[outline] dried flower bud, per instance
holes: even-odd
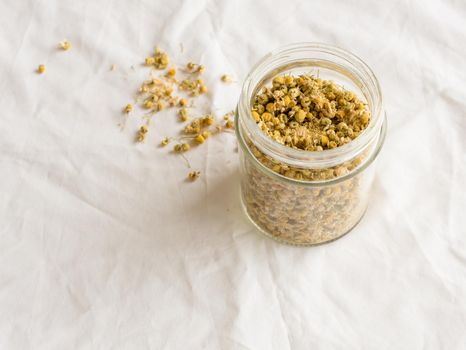
[[[170,77],[174,77],[176,74],[176,68],[173,67],[171,68],[167,71],[167,76]]]
[[[148,131],[148,129],[144,124],[143,127],[142,125],[138,131],[137,136],[137,141],[139,142],[143,142]]]
[[[179,112],[180,120],[184,122],[184,121],[188,120],[188,112],[186,108],[184,107],[179,110]]]
[[[189,149],[190,151],[190,145],[186,143],[179,143],[181,144],[176,144],[174,147],[174,152],[178,153],[187,152]]]
[[[193,171],[188,174],[188,179],[192,181],[196,180],[200,176],[200,172],[198,171]]]
[[[155,61],[154,57],[147,57],[145,60],[145,64],[148,66],[154,65]]]
[[[201,144],[205,142],[205,138],[200,134],[196,136],[194,140],[195,140],[196,143]]]
[[[161,141],[160,145],[163,147],[169,144],[171,140],[170,138],[166,137]]]
[[[227,120],[225,123],[225,127],[230,129],[234,128],[234,124],[232,120]]]
[[[221,76],[221,81],[225,83],[229,83],[232,82],[232,77],[230,76],[231,75],[225,74]]]
[[[208,90],[206,86],[204,85],[200,85],[199,92],[202,93],[207,93]]]
[[[125,113],[130,113],[133,109],[132,103],[131,105],[130,103],[126,105],[124,109]]]
[[[155,68],[160,69],[165,69],[168,65],[170,61],[169,56],[164,52],[157,48],[155,53],[154,60],[154,64]]]
[[[65,51],[70,49],[71,47],[71,43],[67,40],[66,39],[61,42],[60,41],[60,46],[64,51],[65,49]]]

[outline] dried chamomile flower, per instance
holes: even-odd
[[[231,83],[233,80],[231,76],[227,74],[225,74],[221,76],[221,81],[225,83]]]
[[[46,69],[45,65],[44,64],[40,64],[38,67],[37,71],[40,75],[41,74],[45,73]]]
[[[195,134],[200,133],[202,125],[202,119],[200,118],[195,118],[190,124],[186,125],[184,129],[184,133],[189,134]]]
[[[179,105],[182,107],[184,107],[188,105],[188,103],[187,99],[183,98],[182,97],[179,101]]]
[[[276,141],[289,147],[312,151],[317,151],[339,147],[349,142],[355,138],[366,128],[370,121],[370,113],[366,106],[355,94],[328,80],[323,80],[311,75],[305,74],[298,76],[287,75],[274,77],[271,86],[264,86],[254,98],[252,105],[251,116],[264,133]]]
[[[163,138],[160,144],[163,147],[169,144],[171,140],[172,139],[168,137],[164,137],[166,138]]]
[[[196,139],[194,139],[196,143],[201,144],[205,142],[205,139],[202,134],[198,134],[195,138]]]
[[[203,132],[195,136],[194,141],[198,144],[203,144],[211,135],[212,134],[208,131],[203,131]]]
[[[195,80],[191,79],[183,79],[179,85],[179,89],[185,91],[189,92],[192,96],[197,96],[201,93],[205,93],[207,92],[207,88],[204,84],[203,80],[199,79]]]
[[[202,125],[205,126],[209,126],[213,124],[214,122],[214,117],[211,115],[207,115],[203,117],[202,118]]]
[[[173,67],[169,69],[166,74],[169,77],[175,77],[176,73],[176,69],[177,68]]]
[[[234,111],[231,111],[227,113],[223,116],[224,121],[225,120],[230,120],[233,115],[234,115]]]
[[[169,58],[169,56],[164,52],[158,48],[156,48],[154,58],[154,64],[155,68],[160,69],[165,69],[168,65],[170,61]]]
[[[160,111],[164,109],[165,105],[164,105],[163,101],[158,100],[160,101],[157,102],[157,111]]]
[[[179,110],[179,112],[180,120],[184,122],[185,121],[187,121],[189,117],[187,109],[184,107]]]
[[[232,116],[234,112],[233,111],[224,115],[223,119],[225,120],[225,126],[227,129],[231,129],[234,128],[234,123],[232,119],[231,121],[231,116]]]
[[[146,100],[144,103],[144,107],[147,109],[151,109],[153,106],[153,102],[149,100]]]
[[[137,141],[139,142],[143,142],[145,139],[146,133],[147,135],[148,130],[147,126],[143,125],[143,127],[142,125],[138,131],[137,136]]]
[[[188,174],[188,179],[192,181],[195,181],[198,177],[199,179],[200,173],[200,171],[193,171]]]
[[[179,98],[175,96],[173,98],[171,95],[168,99],[168,106],[171,107],[172,107],[176,106],[179,102]]]
[[[196,73],[201,74],[205,71],[205,67],[203,65],[192,63],[194,62],[188,62],[186,66],[187,71],[190,73]]]
[[[154,65],[155,61],[154,57],[149,57],[145,58],[145,63],[147,66],[151,66]]]
[[[179,88],[182,90],[191,91],[195,89],[197,84],[196,83],[194,80],[188,79],[183,79],[179,85]]]
[[[190,145],[186,143],[179,143],[181,144],[176,144],[173,149],[175,151],[173,152],[179,153],[186,152],[190,150]]]
[[[130,103],[126,105],[124,109],[124,112],[128,114],[129,113],[133,110],[133,105]]]
[[[234,127],[234,122],[231,120],[227,120],[225,123],[225,127],[229,129],[233,129]]]
[[[60,46],[64,51],[65,49],[65,51],[70,49],[71,47],[71,43],[67,40],[66,39],[61,42],[60,41]]]
[[[208,92],[208,88],[204,85],[200,85],[199,88],[199,93],[203,94]]]

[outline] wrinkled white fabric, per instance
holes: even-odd
[[[466,349],[466,77],[466,4],[461,1],[183,1],[64,1],[2,0],[0,12],[0,349],[421,349]],[[357,54],[372,67],[380,81],[389,122],[388,138],[380,156],[369,208],[362,222],[347,236],[331,244],[310,248],[297,248],[278,244],[257,233],[241,212],[238,188],[238,157],[234,133],[211,138],[204,146],[188,154],[189,162],[203,173],[195,184],[184,181],[188,171],[184,160],[156,146],[163,137],[175,134],[180,127],[172,111],[157,115],[144,144],[133,143],[136,128],[141,124],[140,109],[131,116],[124,132],[116,126],[122,119],[121,109],[128,103],[147,72],[141,63],[157,44],[168,51],[174,63],[201,62],[208,68],[204,77],[210,93],[198,101],[198,111],[214,110],[218,115],[235,107],[241,82],[254,63],[273,48],[298,41],[318,41],[341,46]],[[234,76],[238,83],[223,85],[218,78],[225,72]],[[66,52],[57,49],[57,43],[67,37],[73,48]],[[39,62],[48,68],[43,76],[34,72]]]

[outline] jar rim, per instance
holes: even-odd
[[[237,124],[237,133],[242,126],[254,139],[254,144],[264,153],[283,163],[302,168],[325,168],[333,166],[355,157],[376,137],[380,134],[380,130],[384,119],[381,89],[378,81],[374,74],[367,64],[355,55],[336,46],[314,42],[303,42],[286,45],[267,54],[257,63],[253,67],[243,83],[236,114]],[[292,148],[281,144],[271,138],[262,131],[252,117],[250,112],[251,108],[252,96],[257,90],[258,84],[253,79],[261,79],[272,71],[278,69],[280,65],[270,68],[276,62],[282,60],[291,60],[294,54],[303,53],[310,54],[306,60],[324,61],[313,57],[312,54],[322,54],[337,58],[344,62],[345,66],[334,64],[340,66],[350,73],[353,81],[363,85],[373,95],[370,106],[371,118],[368,127],[356,138],[348,143],[336,148],[320,151],[311,151]],[[302,59],[294,62],[306,62]],[[357,77],[358,81],[353,80]]]

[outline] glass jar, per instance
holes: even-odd
[[[241,200],[245,213],[261,232],[281,242],[297,245],[314,245],[335,240],[348,232],[360,221],[368,205],[370,188],[374,177],[374,162],[383,144],[386,131],[386,117],[383,109],[381,92],[378,81],[368,66],[356,56],[337,47],[318,43],[300,43],[284,47],[269,54],[256,64],[244,82],[236,112],[235,121],[236,133],[240,147]],[[251,108],[253,98],[262,87],[269,84],[275,76],[287,74],[298,75],[305,73],[315,75],[322,79],[331,80],[356,94],[368,106],[371,116],[369,125],[357,138],[337,148],[320,151],[309,151],[291,148],[277,142],[262,132],[252,117]]]

